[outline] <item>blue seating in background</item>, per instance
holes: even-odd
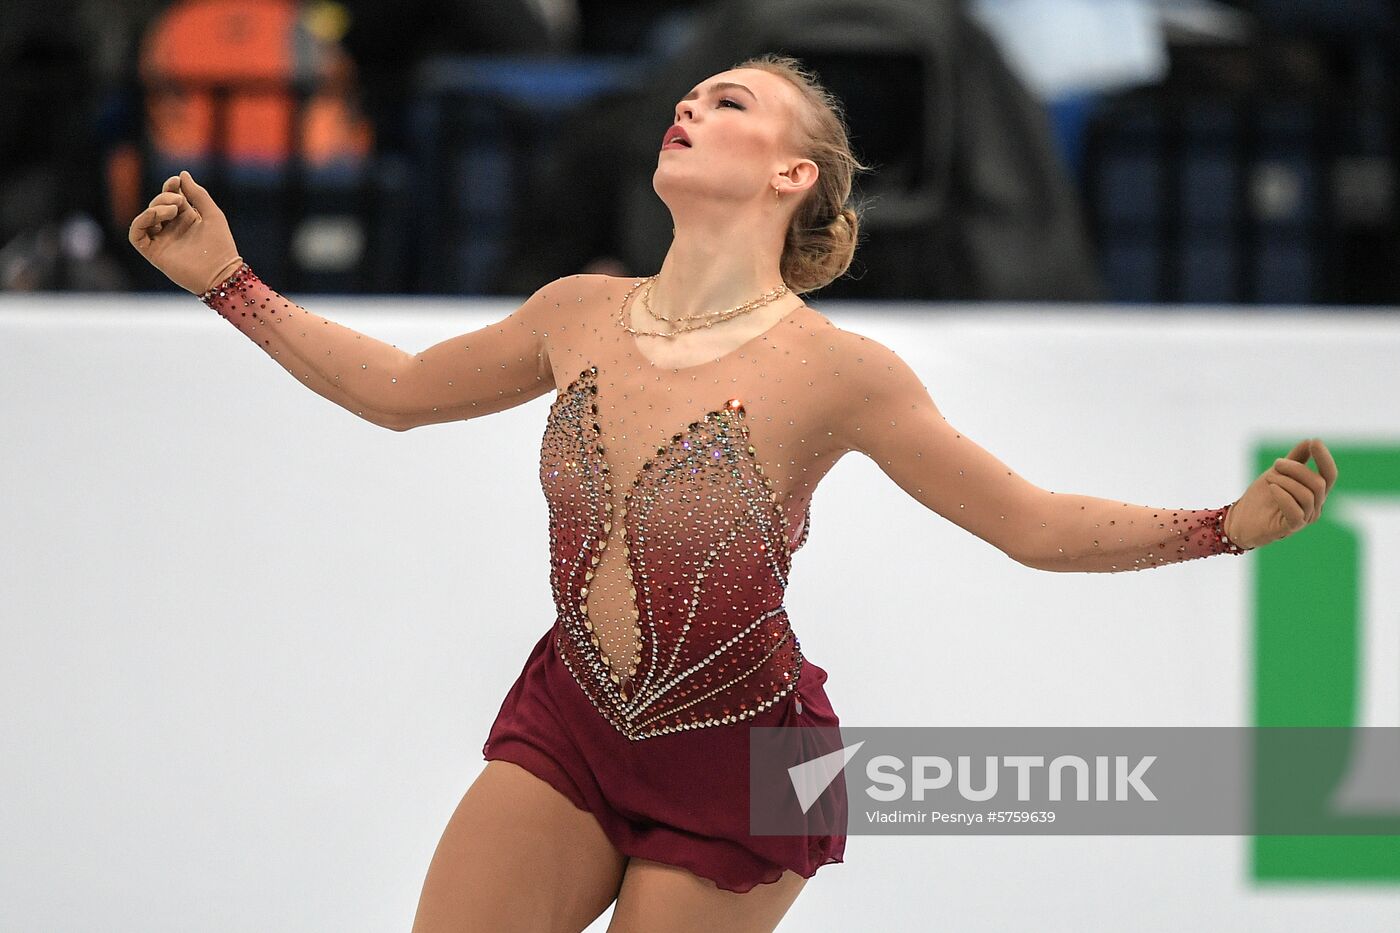
[[[1046,102],[1046,114],[1058,149],[1067,171],[1071,177],[1077,178],[1082,170],[1083,138],[1089,121],[1100,98],[1098,93],[1083,92],[1065,94]]]
[[[1159,95],[1142,95],[1096,117],[1092,152],[1085,169],[1087,204],[1112,298],[1132,302],[1159,301],[1198,303],[1257,302],[1297,305],[1323,299],[1319,251],[1329,216],[1318,186],[1324,152],[1318,146],[1319,110],[1305,101],[1229,101],[1204,97],[1169,100]]]
[[[426,61],[415,76],[411,121],[415,174],[411,193],[419,238],[418,263],[410,275],[416,291],[478,294],[487,290],[505,250],[519,184],[559,143],[554,130],[568,111],[600,96],[638,87],[651,63],[650,58],[622,56],[547,58],[507,56],[452,56]]]

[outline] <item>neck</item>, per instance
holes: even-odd
[[[656,310],[672,318],[725,310],[757,298],[781,284],[780,261],[783,243],[781,234],[774,234],[770,224],[758,223],[741,212],[734,212],[736,216],[707,218],[703,220],[678,217],[675,236],[663,262],[652,295],[651,303]],[[790,291],[757,311],[789,309],[801,301]]]

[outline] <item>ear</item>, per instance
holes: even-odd
[[[811,159],[801,159],[795,161],[773,178],[770,184],[779,188],[783,195],[801,195],[811,188],[816,182],[819,176],[818,166]]]

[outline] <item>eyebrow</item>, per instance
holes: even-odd
[[[709,91],[716,92],[725,89],[736,89],[744,91],[757,100],[757,95],[744,85],[738,83],[726,81],[720,81],[710,85]],[[681,99],[688,100],[695,99],[699,96],[697,90],[693,90]]]

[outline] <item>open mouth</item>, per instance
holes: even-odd
[[[663,137],[662,149],[672,148],[678,146],[682,146],[690,149],[692,145],[684,128],[678,125],[668,128]]]

